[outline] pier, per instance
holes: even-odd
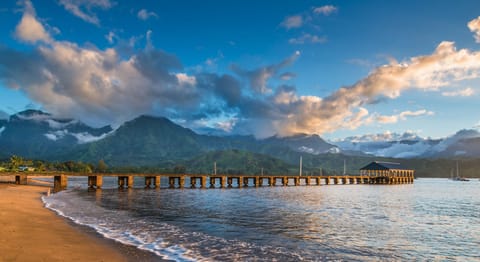
[[[144,179],[144,188],[160,188],[162,179],[168,181],[168,188],[173,189],[182,189],[186,188],[197,189],[233,188],[289,186],[314,186],[335,185],[368,184],[375,185],[382,184],[386,185],[401,184],[408,184],[414,182],[414,173],[410,172],[392,173],[380,172],[373,175],[349,175],[327,176],[307,176],[275,175],[229,175],[219,174],[215,175],[197,174],[124,174],[102,173],[51,173],[19,172],[2,172],[0,176],[15,176],[15,184],[26,185],[29,177],[53,177],[54,187],[54,191],[57,192],[67,188],[69,177],[87,177],[87,184],[89,188],[96,189],[102,188],[104,177],[116,177],[117,179],[119,188],[133,188],[134,184],[134,179]]]

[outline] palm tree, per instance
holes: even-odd
[[[17,155],[12,155],[10,159],[10,166],[11,170],[17,170],[23,163],[24,162],[22,157],[16,156]]]

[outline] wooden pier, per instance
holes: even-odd
[[[161,184],[161,178],[164,177],[168,182],[168,188],[172,189],[195,188],[205,189],[210,188],[235,188],[258,187],[267,186],[271,187],[278,186],[311,186],[334,185],[363,184],[408,184],[414,182],[414,172],[394,173],[379,173],[374,175],[351,175],[329,176],[298,176],[276,175],[250,176],[252,175],[223,175],[219,174],[215,175],[193,174],[123,174],[101,173],[46,173],[24,172],[3,172],[0,176],[15,176],[15,184],[26,185],[29,177],[54,177],[54,191],[57,192],[67,188],[69,177],[87,177],[88,185],[89,188],[103,188],[103,177],[116,177],[117,179],[119,188],[133,188],[134,184],[134,178],[140,179],[143,178],[145,188],[160,188]]]

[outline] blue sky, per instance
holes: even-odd
[[[0,49],[0,111],[9,114],[28,108],[42,109],[60,117],[74,117],[92,125],[118,124],[142,114],[165,116],[201,132],[214,132],[252,134],[261,137],[277,134],[288,135],[298,132],[316,134],[332,139],[365,134],[413,131],[424,137],[444,137],[464,128],[474,128],[480,121],[478,115],[480,63],[479,45],[480,39],[480,1],[324,1],[194,1],[32,0],[0,3],[1,24]]]

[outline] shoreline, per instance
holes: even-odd
[[[0,204],[2,208],[0,212],[0,222],[2,226],[0,230],[0,251],[2,260],[7,261],[135,261],[166,261],[155,254],[139,249],[134,246],[125,245],[114,240],[106,238],[90,227],[79,225],[68,219],[45,207],[41,197],[46,196],[51,184],[47,182],[31,180],[29,185],[17,185],[4,181],[0,182]]]

